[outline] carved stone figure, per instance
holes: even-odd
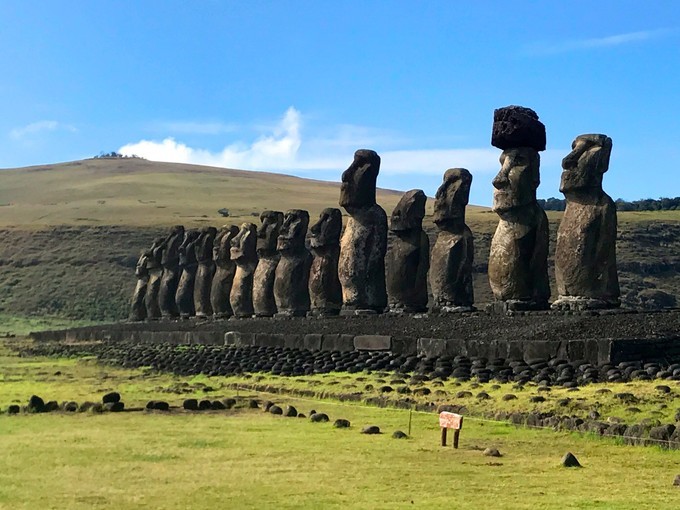
[[[236,270],[230,295],[230,301],[234,316],[238,318],[250,317],[254,314],[252,297],[253,293],[253,277],[258,262],[256,250],[257,246],[257,227],[251,223],[243,223],[238,233],[231,241],[231,258],[236,264]]]
[[[376,180],[379,172],[380,158],[377,153],[371,150],[359,150],[355,153],[353,162],[343,174],[339,204],[351,215],[341,239],[338,273],[343,295],[343,315],[353,315],[367,313],[382,313],[387,305],[387,298],[385,276],[385,258],[387,247],[387,217],[385,212],[376,202]]]
[[[253,306],[255,315],[259,317],[272,317],[278,312],[274,296],[274,286],[276,269],[280,256],[277,250],[277,243],[280,229],[283,223],[284,217],[283,213],[279,211],[263,211],[260,216],[262,223],[257,232],[257,254],[259,260],[254,274],[253,289]]]
[[[310,301],[308,285],[311,262],[311,255],[305,247],[305,242],[309,221],[309,213],[304,210],[293,209],[286,212],[278,238],[277,247],[280,256],[275,275],[274,294],[278,310],[277,317],[286,316],[305,316],[310,308]]]
[[[491,243],[488,267],[489,280],[494,297],[507,310],[540,310],[548,308],[550,293],[547,262],[549,233],[547,216],[536,201],[536,190],[540,182],[539,170],[540,158],[537,151],[529,147],[504,150],[500,157],[501,169],[493,181],[494,191],[493,211],[501,217]]]
[[[177,289],[175,300],[179,311],[180,317],[186,319],[195,315],[194,296],[195,279],[198,266],[196,255],[196,245],[199,241],[201,233],[197,230],[190,230],[185,233],[185,238],[179,249],[179,265],[182,271]]]
[[[144,303],[146,311],[145,315],[147,320],[156,320],[161,318],[162,314],[159,305],[159,294],[163,269],[161,263],[165,240],[164,238],[158,238],[154,240],[151,248],[146,253],[145,266],[148,277],[144,299]]]
[[[474,257],[473,233],[465,223],[465,210],[469,200],[472,176],[468,170],[463,168],[456,168],[445,171],[443,182],[436,193],[434,209],[434,221],[439,230],[438,236],[432,251],[429,279],[433,297],[432,312],[449,313],[473,311],[474,298],[472,270]]]
[[[205,227],[201,229],[199,238],[195,245],[195,252],[198,265],[195,278],[194,291],[194,304],[196,317],[204,318],[212,316],[213,312],[211,304],[211,289],[212,281],[215,271],[215,263],[213,259],[213,252],[214,242],[217,232],[216,227]]]
[[[236,269],[236,265],[231,259],[231,240],[238,234],[239,230],[237,226],[233,225],[223,226],[217,235],[213,245],[213,259],[215,263],[215,273],[212,279],[210,301],[215,319],[227,318],[233,315],[233,313],[230,302],[230,295]]]
[[[423,231],[422,222],[425,215],[425,205],[427,198],[423,190],[412,190],[405,193],[393,211],[390,220],[390,230],[393,235],[387,254],[386,261],[387,276],[386,280],[389,309],[391,313],[417,313],[427,311],[428,294],[427,289],[427,278],[429,266],[429,240],[427,234]]]
[[[342,306],[342,291],[338,275],[338,263],[340,251],[340,236],[342,229],[342,212],[336,208],[327,208],[322,211],[318,220],[309,230],[308,239],[311,252],[313,256],[309,277],[310,311],[309,315],[321,317],[338,315]]]
[[[558,230],[555,257],[555,269],[557,289],[559,297],[553,304],[553,308],[574,310],[612,308],[620,306],[620,292],[616,262],[616,246],[617,220],[615,203],[602,189],[603,175],[608,169],[612,145],[612,139],[603,134],[585,134],[577,137],[572,144],[572,152],[562,160],[563,171],[560,188],[566,199],[566,208]]]
[[[179,225],[174,227],[164,241],[161,260],[161,264],[163,268],[158,298],[161,312],[163,318],[170,318],[177,317],[179,313],[175,300],[176,292],[180,277],[181,271],[179,265],[179,249],[184,239],[185,230],[183,226]]]
[[[145,298],[148,284],[149,276],[147,265],[150,254],[148,250],[144,250],[140,256],[136,265],[135,274],[137,278],[137,282],[133,294],[131,301],[131,307],[128,320],[132,322],[139,321],[143,321],[146,317],[146,313]]]

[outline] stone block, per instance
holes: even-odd
[[[546,147],[546,133],[544,124],[538,120],[538,115],[531,109],[519,106],[509,106],[501,108],[495,110],[493,123],[491,144],[496,147],[502,150],[523,147],[530,147],[537,151],[543,151]]]
[[[384,335],[359,335],[354,337],[353,344],[355,350],[366,350],[370,351],[383,350],[390,350],[392,346],[392,337]]]
[[[445,339],[431,338],[419,338],[417,341],[417,351],[418,355],[423,355],[427,357],[439,357],[446,353],[447,346],[447,342]]]
[[[285,348],[304,349],[304,336],[296,334],[285,334],[283,340],[283,345]]]
[[[322,349],[322,345],[323,335],[319,334],[306,334],[303,338],[303,349],[311,350],[314,351]]]
[[[345,352],[354,350],[354,335],[338,334],[329,334],[327,335],[323,335],[322,345],[322,349],[328,351],[335,351]]]

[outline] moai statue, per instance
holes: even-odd
[[[209,317],[213,315],[211,303],[211,291],[212,281],[215,271],[215,263],[213,259],[213,255],[214,241],[218,230],[214,227],[205,227],[200,231],[200,236],[195,246],[195,251],[198,267],[196,272],[193,297],[196,317],[203,318]]]
[[[342,229],[342,212],[336,208],[327,208],[322,211],[318,220],[309,230],[308,239],[310,248],[313,258],[309,277],[310,311],[308,315],[318,317],[337,316],[342,306],[342,290],[338,276],[338,263],[340,251],[340,236]]]
[[[572,152],[562,160],[563,171],[560,188],[566,199],[566,208],[558,230],[555,257],[556,284],[559,297],[551,306],[556,309],[577,310],[611,308],[620,307],[620,291],[617,272],[616,255],[617,218],[615,202],[602,190],[603,175],[608,169],[612,145],[612,139],[603,134],[585,134],[577,137],[572,144]]]
[[[357,150],[353,162],[342,175],[341,191],[339,204],[348,212],[350,216],[341,240],[338,273],[343,295],[343,304],[342,315],[356,315],[382,313],[387,305],[387,299],[385,275],[385,258],[387,247],[387,217],[385,212],[376,202],[376,180],[379,172],[380,158],[377,153],[371,150]]]
[[[136,265],[135,274],[137,281],[131,301],[131,307],[128,320],[131,322],[142,321],[146,318],[146,313],[145,298],[148,285],[149,273],[147,266],[150,255],[149,251],[145,249],[140,256]]]
[[[195,315],[194,296],[195,278],[198,267],[198,263],[196,257],[196,245],[199,241],[201,233],[197,230],[190,230],[185,233],[185,238],[179,249],[179,265],[182,271],[178,285],[175,299],[179,312],[181,318],[186,319]]]
[[[175,299],[177,288],[181,274],[181,270],[179,266],[179,249],[184,239],[185,230],[183,226],[179,225],[174,227],[164,241],[161,262],[163,269],[158,297],[160,310],[163,318],[173,318],[178,316],[179,314]]]
[[[304,317],[310,309],[309,282],[309,276],[312,256],[304,245],[309,222],[309,213],[304,210],[293,209],[286,212],[279,234],[277,244],[280,259],[276,268],[274,288],[274,293],[276,304],[278,310],[277,317]]]
[[[540,151],[545,149],[545,128],[534,111],[527,108],[512,106],[495,110],[491,144],[503,150],[500,157],[501,169],[493,181],[494,191],[493,210],[501,217],[491,243],[488,267],[489,282],[496,301],[493,309],[510,310],[543,310],[549,308],[548,300],[550,295],[547,265],[549,233],[547,216],[536,200],[536,190],[540,183]]]
[[[159,304],[159,294],[163,270],[161,261],[166,239],[157,237],[147,254],[145,266],[148,274],[148,281],[146,287],[146,293],[144,298],[144,302],[146,309],[146,320],[159,320],[162,316]]]
[[[393,234],[391,243],[386,256],[387,277],[386,278],[389,310],[392,313],[418,313],[427,311],[428,294],[427,283],[427,278],[429,267],[429,239],[422,227],[422,222],[425,215],[425,205],[427,198],[423,190],[411,190],[404,194],[392,213],[390,220],[390,230]]]
[[[253,284],[253,302],[254,314],[259,317],[272,317],[278,312],[274,296],[274,285],[276,268],[279,262],[280,256],[277,250],[277,243],[280,229],[283,223],[284,215],[279,211],[263,211],[260,216],[262,223],[257,232],[257,253],[259,261],[255,270]]]
[[[474,311],[473,275],[474,247],[472,232],[465,222],[465,210],[468,203],[472,179],[471,173],[465,168],[454,168],[446,171],[443,178],[443,182],[436,192],[434,210],[434,221],[439,231],[432,253],[429,279],[433,297],[432,311],[436,313],[453,313]]]
[[[253,278],[258,262],[256,249],[257,247],[257,227],[251,223],[243,223],[237,235],[231,241],[231,259],[235,262],[237,266],[230,295],[230,301],[234,316],[238,318],[243,318],[252,317],[254,312],[252,296],[253,294]]]
[[[231,259],[231,240],[238,234],[239,230],[237,226],[233,225],[223,226],[219,232],[213,244],[213,259],[215,263],[215,273],[212,279],[210,301],[214,316],[217,319],[227,318],[233,315],[233,313],[230,302],[230,294],[236,270],[236,265]]]

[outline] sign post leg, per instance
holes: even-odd
[[[458,449],[460,430],[461,429],[456,429],[454,432],[453,443],[453,447],[454,449]]]
[[[447,429],[446,427],[442,427],[441,430],[441,446],[445,447],[446,446],[447,436]]]

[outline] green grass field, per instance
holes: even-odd
[[[411,439],[397,440],[390,436],[394,430],[408,431],[409,411],[342,403],[334,400],[304,399],[240,390],[239,395],[293,405],[306,414],[313,408],[330,415],[331,423],[313,424],[306,419],[281,417],[243,408],[219,412],[195,413],[128,412],[97,415],[88,413],[0,416],[0,509],[56,508],[62,509],[117,508],[386,508],[544,508],[671,509],[680,506],[680,489],[671,484],[679,470],[680,452],[619,445],[614,439],[598,439],[573,433],[520,429],[507,424],[467,418],[458,450],[440,447],[436,413],[412,413]],[[176,405],[189,396],[214,399],[236,395],[220,378],[182,379],[174,376],[100,366],[94,360],[19,358],[5,349],[0,355],[0,407],[27,400],[33,392],[48,400],[94,400],[113,389],[121,392],[127,407],[142,406],[148,399],[164,399]],[[583,469],[562,469],[559,459],[569,450],[583,463]],[[365,425],[378,425],[384,434],[369,437],[358,432]],[[351,429],[333,429],[332,422],[339,417],[351,420]],[[504,457],[496,458],[481,455],[485,447],[499,448]],[[205,394],[205,384],[213,385],[214,391]],[[168,391],[183,387],[182,395]]]

